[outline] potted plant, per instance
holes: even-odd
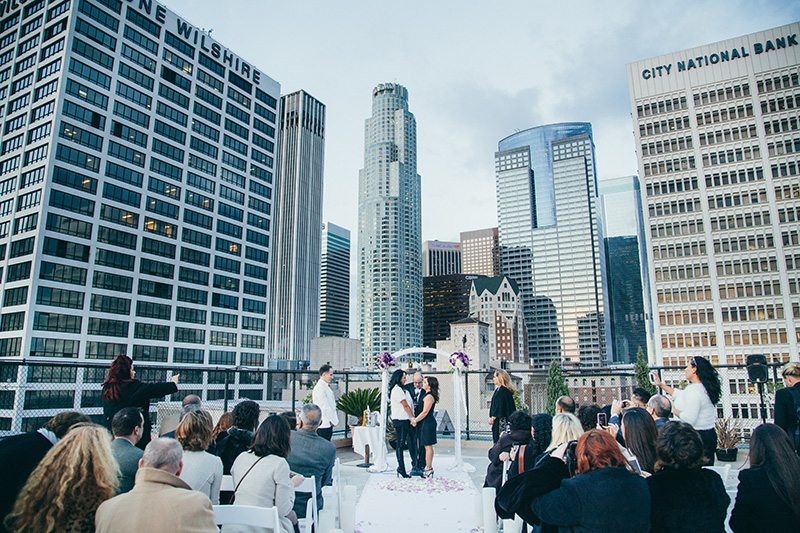
[[[381,396],[378,388],[372,388],[368,389],[356,389],[342,395],[337,403],[337,409],[350,416],[357,417],[359,426],[364,423],[363,417],[366,410],[375,411],[380,410],[380,400]]]
[[[736,447],[741,440],[739,422],[730,418],[724,418],[716,420],[715,429],[717,436],[717,443],[716,458],[722,462],[732,462],[736,461],[738,451]]]

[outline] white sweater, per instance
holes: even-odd
[[[192,489],[206,494],[214,505],[219,505],[219,500],[220,489],[223,473],[223,466],[220,458],[204,451],[192,451],[184,450],[183,459],[183,468],[179,477],[188,484]]]
[[[717,412],[716,408],[712,403],[704,387],[701,383],[691,383],[684,390],[675,389],[673,393],[674,404],[680,412],[679,419],[691,425],[697,430],[706,430],[714,428],[717,417]]]

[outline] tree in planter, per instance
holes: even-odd
[[[549,414],[555,415],[555,404],[557,399],[562,396],[569,396],[569,390],[562,372],[559,360],[554,359],[549,366],[546,382],[546,390],[547,398],[546,409]]]
[[[528,413],[528,406],[524,402],[521,390],[514,390],[513,397],[515,405],[515,409],[523,411]]]
[[[649,374],[650,376],[650,369],[641,346],[639,346],[637,353],[636,361],[634,365],[634,372],[637,386],[646,390],[652,395],[656,393],[657,391],[656,387],[650,383]]]

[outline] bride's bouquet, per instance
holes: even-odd
[[[377,356],[375,362],[376,366],[382,370],[385,370],[396,365],[396,361],[394,357],[388,352],[384,352]]]
[[[469,357],[463,352],[454,352],[449,359],[449,361],[453,369],[466,370],[468,369],[470,361]]]

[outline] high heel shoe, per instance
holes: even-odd
[[[423,475],[424,478],[432,478],[434,472],[432,468],[425,468]]]
[[[398,478],[410,478],[411,476],[404,471],[401,471],[399,468],[396,472]]]

